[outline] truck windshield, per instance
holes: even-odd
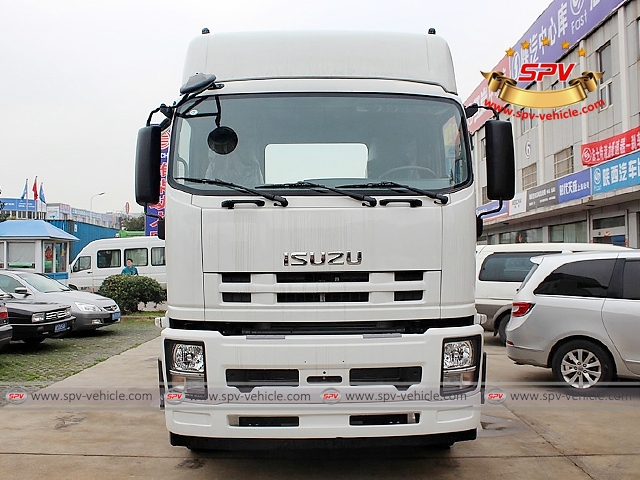
[[[228,193],[229,189],[220,183],[194,182],[185,179],[216,179],[248,187],[277,190],[279,185],[307,181],[335,187],[347,184],[367,186],[388,182],[395,182],[430,191],[451,191],[469,184],[471,176],[470,158],[459,105],[447,99],[406,95],[354,94],[265,94],[261,95],[223,95],[195,98],[180,107],[173,129],[168,181],[176,188],[208,194]],[[219,149],[214,143],[220,139],[211,134],[219,126],[226,127],[226,139],[231,128],[233,140]],[[306,189],[306,194],[322,194],[312,189]]]

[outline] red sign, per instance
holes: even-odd
[[[599,141],[583,144],[581,147],[581,157],[583,165],[588,166],[592,166],[627,154],[640,149],[640,127],[636,127],[621,134]]]
[[[560,63],[524,63],[521,68],[518,82],[523,82],[542,81],[545,76],[554,77],[557,73],[558,79],[562,82],[566,82],[576,64],[572,63],[567,65]]]

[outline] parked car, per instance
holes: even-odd
[[[581,243],[522,243],[518,244],[480,245],[476,246],[476,294],[475,301],[477,313],[487,315],[487,321],[482,325],[486,330],[494,332],[494,336],[498,335],[503,345],[506,340],[505,331],[510,315],[513,298],[518,288],[533,265],[530,260],[531,257],[545,254],[590,251],[622,251],[624,247],[605,244]]]
[[[12,327],[9,323],[8,315],[8,311],[4,301],[0,298],[0,351],[7,345],[8,345],[12,337]]]
[[[606,384],[615,377],[640,378],[640,338],[638,334],[640,323],[640,252],[631,250],[623,252],[578,253],[537,257],[531,260],[536,264],[515,296],[510,320],[506,330],[507,340],[507,356],[519,364],[527,364],[551,368],[557,381],[577,389],[587,389]]]
[[[0,270],[0,288],[7,292],[12,293],[17,298],[27,298],[38,301],[53,302],[70,305],[72,314],[76,319],[73,325],[73,331],[95,329],[108,325],[120,322],[121,311],[115,301],[109,298],[93,293],[74,290],[42,274],[27,271],[11,270]]]
[[[21,340],[27,343],[39,343],[49,337],[61,336],[71,329],[75,319],[71,314],[71,309],[68,305],[46,302],[40,302],[31,300],[17,299],[10,293],[0,290],[0,301],[5,303],[7,310],[9,323],[12,327],[12,340]]]

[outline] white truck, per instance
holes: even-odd
[[[192,448],[261,448],[275,445],[408,443],[447,445],[475,438],[479,426],[484,363],[482,333],[474,307],[474,258],[477,224],[471,154],[464,107],[457,96],[453,65],[447,43],[431,30],[428,35],[362,32],[279,32],[211,34],[206,30],[189,45],[180,100],[155,110],[139,133],[136,161],[136,199],[144,207],[159,202],[161,132],[171,127],[163,218],[158,232],[166,241],[168,299],[159,364],[160,383],[171,444]],[[511,124],[494,120],[487,123],[488,194],[501,200],[513,197],[514,160]],[[158,125],[150,124],[154,113],[159,111],[167,118]]]

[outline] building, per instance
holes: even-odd
[[[640,0],[582,0],[578,1],[554,0],[494,69],[519,82],[517,87],[533,92],[551,92],[572,88],[571,80],[586,72],[603,72],[602,77],[595,81],[595,89],[581,102],[553,109],[526,108],[503,102],[484,80],[465,103],[498,108],[500,119],[513,122],[516,159],[516,197],[498,211],[484,217],[484,233],[480,241],[488,243],[541,242],[586,242],[619,244],[638,248],[640,243],[640,112],[638,75],[640,70]],[[489,202],[486,195],[485,132],[483,123],[494,115],[491,111],[481,110],[469,122],[478,187],[477,195],[478,213],[498,208],[498,202]],[[523,76],[522,64],[556,63],[557,73],[536,75],[536,81],[518,81]],[[538,65],[532,71],[541,72],[544,66]],[[573,74],[564,76],[572,67]]]

